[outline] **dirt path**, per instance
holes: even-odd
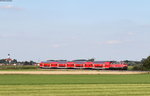
[[[71,74],[69,75],[74,74],[140,74],[149,73],[149,72],[135,71],[109,71],[105,70],[107,71],[102,70],[98,71],[94,70],[90,70],[90,71],[85,70],[83,71],[0,71],[0,74],[49,74],[54,75],[65,74],[69,74],[67,75]]]

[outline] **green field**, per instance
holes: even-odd
[[[135,95],[142,96],[150,96],[150,75],[148,74],[140,74],[138,75],[0,75],[0,96],[137,96]]]

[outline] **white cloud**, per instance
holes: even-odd
[[[131,32],[126,33],[131,36],[132,36],[136,33]]]
[[[52,44],[51,47],[54,48],[66,47],[68,44],[62,43],[58,44]]]
[[[104,44],[108,44],[113,45],[114,44],[118,44],[122,43],[122,41],[116,40],[111,40],[104,42]]]
[[[62,46],[59,44],[53,44],[52,47],[54,48],[58,48]]]
[[[2,5],[4,6],[0,6],[0,9],[10,9],[17,10],[21,10],[24,9],[13,5]]]

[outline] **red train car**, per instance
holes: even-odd
[[[118,62],[104,61],[96,61],[92,62],[86,61],[44,61],[46,62],[41,62],[40,65],[41,68],[70,68],[79,69],[77,68],[84,69],[116,69],[123,70],[127,70],[128,66],[129,65],[122,63],[124,62]]]

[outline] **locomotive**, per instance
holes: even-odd
[[[128,69],[128,65],[123,62],[106,61],[94,61],[78,60],[71,61],[63,60],[46,60],[48,61],[43,61],[39,64],[40,68],[52,68],[50,69],[55,68],[61,69],[59,68],[64,69],[100,69],[109,70],[113,70],[117,69],[118,70],[126,70]]]

